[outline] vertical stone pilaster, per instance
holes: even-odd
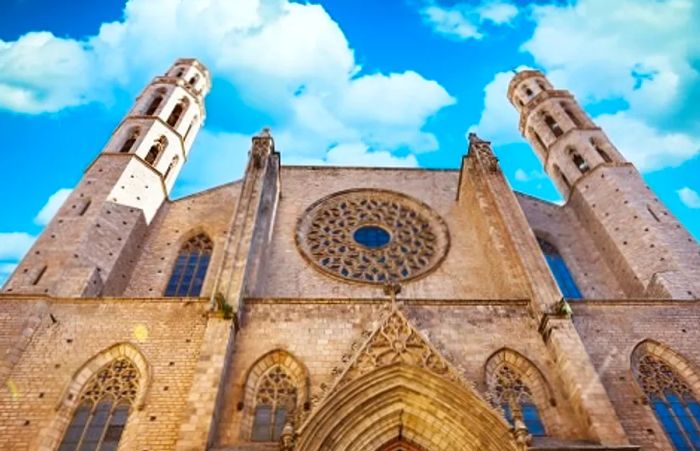
[[[212,308],[215,312],[210,316],[203,339],[199,359],[187,403],[188,407],[179,434],[176,450],[181,451],[203,450],[212,445],[216,435],[217,424],[235,340],[235,324],[239,317],[244,301],[248,279],[255,276],[262,255],[264,239],[268,234],[279,194],[279,156],[274,151],[274,143],[268,131],[264,131],[254,138],[237,206],[229,228],[229,239],[212,294]],[[230,308],[234,319],[226,319]]]
[[[554,359],[562,381],[564,390],[568,395],[571,404],[581,424],[585,425],[591,437],[604,445],[612,446],[629,444],[628,440],[620,421],[596,370],[589,357],[581,339],[570,318],[549,316],[543,317],[540,329],[546,344]]]

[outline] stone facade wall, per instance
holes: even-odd
[[[22,329],[29,339],[23,347],[23,353],[9,373],[0,394],[0,426],[2,430],[0,449],[9,451],[51,449],[60,440],[71,412],[64,412],[58,409],[65,400],[64,393],[76,372],[93,357],[117,344],[128,343],[142,354],[150,368],[152,379],[141,381],[146,391],[142,410],[132,410],[122,441],[130,443],[130,449],[169,450],[173,448],[189,390],[206,319],[204,303],[179,299],[167,300],[110,299],[50,300],[13,299],[5,295],[0,302],[0,318],[12,317],[13,321],[2,321],[0,342],[4,347],[20,335],[19,330],[31,315],[37,315],[37,322],[31,327]],[[56,431],[57,422],[64,425]]]
[[[599,250],[596,242],[592,240],[587,229],[583,226],[570,208],[559,206],[525,195],[519,194],[517,198],[535,234],[556,246],[566,263],[577,285],[585,299],[605,299],[622,298],[626,295],[619,285],[615,272],[608,265],[608,261]]]
[[[660,423],[655,416],[633,374],[631,366],[632,351],[642,341],[650,339],[660,343],[685,357],[693,365],[696,372],[700,369],[700,331],[697,326],[700,322],[700,305],[695,301],[592,301],[572,304],[574,311],[573,322],[605,387],[629,438],[630,442],[641,446],[643,450],[672,450]]]
[[[282,196],[276,213],[273,231],[268,244],[262,270],[250,294],[255,297],[314,298],[371,298],[381,295],[381,288],[335,281],[309,265],[298,252],[295,240],[296,225],[299,218],[312,203],[338,191],[356,188],[374,188],[392,190],[412,197],[427,204],[438,213],[447,224],[450,232],[450,249],[444,261],[429,276],[407,283],[403,288],[403,296],[409,298],[444,299],[466,299],[523,298],[527,296],[518,274],[512,274],[507,268],[506,263],[490,256],[499,254],[488,234],[488,224],[482,216],[478,205],[464,205],[456,202],[459,178],[459,171],[402,170],[349,168],[310,168],[282,167]],[[484,283],[485,279],[499,283]]]
[[[249,301],[245,311],[242,327],[237,337],[236,350],[231,363],[216,446],[240,449],[256,449],[242,433],[250,433],[243,425],[255,407],[246,404],[244,390],[247,374],[259,359],[276,350],[283,350],[295,357],[308,371],[312,398],[319,394],[321,384],[331,385],[334,380],[333,371],[335,367],[344,368],[343,354],[354,354],[352,342],[363,343],[362,330],[372,330],[380,318],[385,300],[377,299],[360,303],[327,300],[278,302],[274,300],[257,299]],[[584,438],[576,419],[561,391],[555,363],[548,356],[548,352],[535,324],[527,314],[525,304],[518,300],[493,305],[485,302],[470,304],[445,302],[441,304],[429,303],[411,304],[401,307],[416,329],[427,335],[432,344],[444,353],[453,364],[462,369],[467,380],[474,382],[479,392],[485,393],[485,364],[489,357],[500,349],[508,348],[520,353],[531,361],[541,371],[553,393],[552,400],[545,400],[542,414],[548,433],[554,436],[571,439]]]
[[[142,297],[158,297],[163,296],[181,246],[190,238],[199,233],[206,233],[214,243],[212,257],[202,290],[201,297],[209,297],[216,275],[222,260],[230,222],[237,204],[240,187],[240,182],[230,184],[170,202],[165,203],[152,223],[141,247],[141,252],[137,261],[132,262],[134,268],[133,275],[124,292],[125,296]]]

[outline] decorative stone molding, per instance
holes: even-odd
[[[656,395],[661,395],[667,390],[671,390],[680,395],[687,393],[691,394],[700,399],[700,373],[693,363],[688,360],[683,356],[667,346],[653,340],[647,339],[638,344],[634,349],[631,355],[631,366],[637,380],[642,389],[647,396]]]
[[[447,226],[440,216],[424,203],[399,193],[386,190],[370,189],[357,189],[335,193],[312,204],[297,221],[296,242],[301,253],[314,267],[325,274],[344,281],[381,285],[386,283],[411,280],[425,276],[436,268],[447,255],[450,240]],[[382,228],[391,237],[384,246],[368,247],[353,239],[357,230],[367,226]]]
[[[297,358],[285,350],[278,349],[269,352],[258,359],[250,368],[246,374],[242,405],[241,437],[246,441],[251,437],[255,408],[261,397],[270,396],[270,390],[261,387],[269,378],[272,371],[282,376],[279,381],[284,383],[286,387],[294,387],[294,405],[289,407],[289,412],[293,415],[292,422],[298,424],[302,422],[308,403],[310,382],[307,368]]]
[[[62,436],[70,421],[74,411],[81,402],[85,396],[90,397],[92,392],[96,395],[98,391],[106,388],[112,390],[127,389],[130,403],[138,410],[143,409],[152,379],[150,366],[140,350],[130,343],[120,343],[112,346],[95,355],[76,371],[64,391],[56,407],[56,413],[49,426],[41,430],[37,439],[38,443],[37,450],[53,450],[57,448]],[[115,363],[119,365],[130,373],[129,382],[118,378],[105,378],[103,382],[98,380],[97,376],[107,370],[106,377],[109,370]],[[121,441],[128,444],[130,434],[128,421]],[[116,382],[110,385],[109,381]]]
[[[456,442],[467,449],[496,450],[502,451],[519,449],[502,415],[495,411],[441,354],[411,325],[394,302],[387,310],[374,330],[362,333],[364,344],[353,343],[354,354],[343,355],[344,368],[335,368],[332,373],[336,381],[329,387],[322,387],[323,393],[314,401],[312,413],[297,431],[295,445],[297,450],[348,449],[377,449],[398,438],[406,439],[420,449],[443,450],[453,449]]]

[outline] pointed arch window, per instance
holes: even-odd
[[[545,257],[547,263],[564,297],[570,299],[581,299],[582,295],[574,280],[570,271],[563,258],[556,247],[548,241],[538,237],[538,243]]]
[[[199,80],[199,76],[196,74],[190,78],[189,83],[190,85],[194,87],[198,81]]]
[[[149,150],[146,156],[145,161],[149,164],[153,166],[155,165],[160,155],[164,151],[168,144],[167,138],[165,136],[161,136],[158,140],[156,140]]]
[[[561,128],[554,118],[549,114],[545,113],[544,116],[544,120],[547,125],[555,136],[556,137],[560,137],[563,133],[563,132]]]
[[[570,149],[569,152],[573,162],[582,174],[589,171],[590,167],[583,157],[574,149]]]
[[[529,386],[527,385],[519,371],[507,363],[503,363],[490,373],[488,382],[489,388],[494,398],[494,402],[501,407],[508,422],[513,425],[516,417],[520,418],[525,424],[530,434],[534,436],[545,436],[546,432],[538,409],[533,400],[533,394]]]
[[[179,159],[178,155],[174,156],[169,165],[164,175],[164,179],[168,180],[167,179],[173,168],[178,164]]]
[[[608,153],[603,150],[597,141],[593,138],[591,138],[590,141],[591,145],[592,145],[603,160],[606,163],[610,163],[613,161],[612,160],[608,154]]]
[[[690,388],[669,364],[657,356],[643,352],[634,363],[634,371],[637,381],[642,388],[648,399],[651,407],[665,431],[675,450],[680,451],[700,451],[700,404]]]
[[[282,366],[274,365],[260,379],[256,390],[255,405],[251,441],[279,441],[286,420],[294,413],[297,403],[297,388],[292,379]]]
[[[539,148],[539,149],[542,153],[546,153],[547,152],[547,148],[540,136],[535,130],[534,128],[530,127],[528,129],[531,137],[534,138],[536,144]]]
[[[177,258],[165,292],[165,296],[172,297],[195,297],[200,295],[203,284],[207,271],[213,249],[213,244],[210,238],[206,234],[200,233],[187,241],[181,248]]]
[[[562,180],[567,188],[569,189],[571,188],[571,184],[568,179],[561,171],[559,167],[555,164],[553,167],[553,171],[555,175],[556,176],[562,179]]]
[[[162,102],[164,98],[165,90],[161,88],[157,91],[157,94],[153,99],[144,114],[147,115],[153,115],[156,111]]]
[[[168,118],[167,122],[171,127],[175,127],[178,123],[183,114],[187,109],[189,102],[188,98],[182,98],[176,105]]]
[[[75,451],[79,450],[112,451],[117,449],[130,412],[139,388],[139,371],[128,358],[118,358],[101,368],[87,383],[80,396],[80,400],[58,449],[60,451]]]
[[[126,153],[130,152],[136,141],[140,133],[140,128],[131,128],[127,138],[124,142],[119,152],[122,153]]]
[[[563,109],[565,113],[576,127],[580,128],[584,126],[579,116],[572,111],[571,106],[565,103],[560,103],[560,105]]]

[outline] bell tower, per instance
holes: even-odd
[[[545,170],[566,200],[566,208],[571,208],[597,244],[598,249],[618,275],[628,297],[687,299],[700,299],[700,246],[652,192],[632,163],[628,162],[580,106],[568,91],[555,89],[540,71],[526,70],[515,75],[508,88],[508,98],[520,114],[519,131],[531,144],[543,164]]]
[[[73,297],[79,296],[120,295],[128,281],[146,231],[161,205],[167,198],[183,165],[187,160],[192,143],[205,118],[204,99],[210,88],[210,78],[207,69],[195,59],[179,59],[164,75],[155,77],[137,98],[135,104],[113,133],[103,150],[86,170],[81,180],[4,286],[4,292],[48,294]]]

